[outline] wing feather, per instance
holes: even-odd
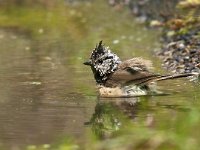
[[[109,86],[114,86],[130,84],[142,84],[146,82],[148,82],[160,76],[159,74],[155,74],[149,71],[150,70],[153,68],[152,65],[151,61],[145,60],[141,58],[132,58],[134,59],[130,59],[123,62],[119,65],[117,70],[109,77],[106,84]]]

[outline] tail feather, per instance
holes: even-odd
[[[170,79],[185,78],[183,77],[195,76],[198,74],[196,73],[184,73],[186,74],[182,74],[170,75],[159,75],[146,78],[144,78],[144,79],[139,81],[136,85],[144,85],[151,82],[158,81],[166,80]]]
[[[174,79],[187,77],[197,75],[194,73],[184,73],[186,74],[182,74],[170,75],[165,75],[160,77],[155,80],[157,81],[167,80],[170,79]]]

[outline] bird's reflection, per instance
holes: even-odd
[[[156,100],[160,100],[161,96],[162,96],[162,99],[168,99],[167,95],[158,95],[156,96],[145,96],[141,97],[121,98],[103,98],[99,97],[97,102],[95,108],[93,115],[92,115],[90,120],[88,123],[91,127],[92,131],[98,139],[104,139],[111,138],[114,136],[118,135],[119,131],[121,132],[123,130],[130,125],[131,126],[138,125],[145,126],[149,128],[154,128],[156,124],[155,117],[157,110],[166,110],[172,113],[175,112],[179,112],[183,113],[191,110],[187,109],[189,108],[179,105],[172,104],[170,105],[165,103],[165,100],[162,102]]]
[[[94,112],[90,119],[89,124],[93,133],[95,137],[101,140],[114,137],[121,135],[124,131],[127,132],[127,130],[134,129],[134,127],[146,127],[152,129],[156,127],[158,123],[156,120],[159,118],[163,118],[167,115],[174,114],[174,120],[178,114],[185,114],[193,110],[187,105],[180,105],[183,103],[170,102],[169,99],[172,96],[164,95],[158,95],[156,96],[144,96],[140,97],[122,98],[105,98],[99,97],[97,102],[95,108]],[[163,114],[158,112],[165,112]],[[166,122],[166,119],[162,120]]]
[[[116,98],[112,99],[104,98],[98,98],[98,101],[95,107],[95,111],[90,120],[88,124],[91,125],[92,130],[98,139],[103,139],[112,137],[114,132],[120,129],[120,127],[126,124],[129,119],[130,118],[134,119],[136,116],[137,112],[137,108],[140,103],[140,98],[138,97],[135,97],[131,98]]]

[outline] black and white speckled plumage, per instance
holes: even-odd
[[[96,78],[99,78],[98,81],[101,80],[103,80],[100,82],[106,81],[109,75],[113,73],[116,69],[117,71],[118,66],[121,62],[120,58],[114,53],[112,52],[111,51],[109,47],[104,47],[106,46],[102,45],[102,41],[100,41],[100,42],[92,52],[90,59],[91,62],[94,70],[95,72]]]

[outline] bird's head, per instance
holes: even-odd
[[[85,65],[86,65],[90,66],[93,72],[95,79],[97,83],[101,84],[105,83],[111,73],[113,73],[117,68],[119,63],[121,63],[121,62],[118,56],[112,52],[111,52],[110,48],[103,45],[102,41],[100,41],[98,45],[93,50],[89,60],[83,63]]]

